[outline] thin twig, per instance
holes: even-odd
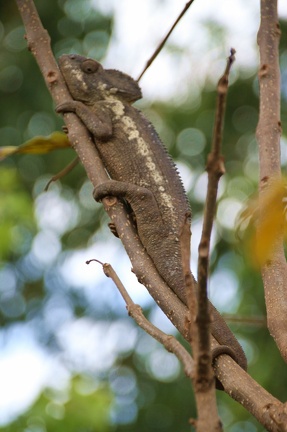
[[[85,262],[88,264],[93,261],[100,263],[106,276],[111,278],[118,289],[124,300],[129,314],[143,330],[163,345],[168,351],[173,353],[183,363],[185,374],[189,377],[191,377],[193,373],[193,360],[191,356],[183,346],[171,335],[166,334],[149,322],[144,315],[140,306],[134,303],[112,266],[107,263],[103,263],[96,259],[92,259]]]
[[[140,80],[146,71],[158,55],[164,46],[169,37],[176,26],[188,9],[194,1],[195,0],[189,0],[191,1],[187,2],[184,8],[168,32],[153,54],[147,62],[143,70],[139,76],[137,80],[137,81],[141,81]]]
[[[231,48],[230,52],[230,56],[227,58],[227,62],[226,67],[224,73],[220,79],[218,83],[217,90],[217,105],[216,110],[215,123],[213,132],[212,151],[215,157],[219,157],[221,147],[224,122],[225,111],[226,99],[228,88],[228,83],[229,75],[231,67],[235,60],[235,54],[236,52],[234,48]]]
[[[207,164],[208,182],[207,194],[205,204],[203,226],[201,240],[199,245],[198,276],[198,313],[197,322],[199,330],[199,335],[200,351],[207,352],[209,351],[210,318],[209,313],[207,291],[207,285],[209,261],[210,240],[213,223],[216,211],[216,204],[219,179],[225,173],[223,157],[220,153],[225,112],[226,98],[228,87],[228,78],[231,66],[235,59],[235,50],[231,48],[231,52],[228,58],[225,71],[218,83],[217,92],[217,101],[215,121],[211,152],[208,156]]]
[[[195,323],[191,322],[190,328],[195,340],[192,341],[193,353],[195,364],[195,382],[198,383],[195,389],[195,393],[199,415],[198,424],[198,430],[204,430],[204,420],[200,416],[204,413],[205,417],[210,415],[205,410],[206,404],[212,412],[212,420],[213,418],[212,430],[222,431],[216,408],[216,399],[214,386],[212,386],[214,376],[211,363],[210,334],[210,312],[207,291],[207,284],[209,261],[210,238],[216,207],[216,203],[218,184],[220,178],[224,171],[223,159],[220,152],[224,114],[225,110],[225,102],[228,85],[228,76],[232,62],[234,61],[234,55],[235,51],[231,49],[231,53],[225,71],[218,83],[218,90],[216,114],[212,146],[211,152],[208,157],[207,167],[208,177],[208,187],[204,215],[203,227],[201,239],[199,246],[198,274],[197,315]]]
[[[45,187],[44,191],[48,191],[49,187],[51,184],[51,183],[56,181],[63,177],[73,170],[75,166],[79,163],[79,158],[77,157],[64,168],[50,179]]]

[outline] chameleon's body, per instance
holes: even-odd
[[[108,195],[124,198],[130,205],[135,215],[138,233],[141,241],[155,265],[160,275],[181,300],[186,304],[182,250],[189,250],[188,246],[181,243],[188,237],[182,235],[185,226],[190,224],[190,207],[180,178],[173,162],[159,138],[152,125],[131,103],[141,98],[141,91],[137,83],[129,76],[114,70],[105,70],[98,62],[76,55],[64,55],[59,60],[60,68],[74,101],[61,105],[57,110],[63,112],[75,112],[92,134],[97,148],[111,180],[95,188],[94,196],[98,200]],[[246,362],[244,354],[239,344],[215,308],[211,305],[214,317],[212,333],[219,343],[231,346],[236,352],[240,363],[244,368]]]

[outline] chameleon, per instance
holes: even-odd
[[[138,235],[144,247],[162,278],[184,304],[186,304],[185,283],[183,268],[183,250],[190,250],[185,243],[187,237],[183,235],[186,225],[191,223],[191,211],[185,190],[176,167],[153,126],[138,109],[131,104],[143,97],[138,83],[128,75],[115,69],[105,69],[98,61],[75,54],[61,56],[58,61],[60,69],[73,100],[60,105],[55,109],[60,113],[74,112],[81,120],[90,132],[110,179],[96,187],[94,191],[94,198],[98,201],[107,196],[114,196],[125,200],[131,208],[135,216]],[[226,347],[226,353],[232,356],[243,369],[247,368],[245,355],[239,343],[215,307],[210,302],[210,307],[213,318],[211,326],[211,333],[220,344]]]

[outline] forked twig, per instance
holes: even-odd
[[[137,81],[141,81],[140,80],[146,71],[158,55],[164,46],[169,37],[178,23],[191,5],[194,1],[195,0],[189,0],[191,1],[187,2],[184,8],[170,29],[167,34],[156,49],[152,56],[150,58],[147,62],[143,70],[139,76],[137,80]]]
[[[185,374],[189,377],[191,377],[193,372],[193,359],[186,349],[180,344],[174,336],[166,334],[149,322],[144,315],[140,306],[134,303],[112,266],[107,263],[103,263],[96,259],[92,259],[85,262],[88,264],[93,261],[97,262],[101,264],[105,275],[111,278],[125,301],[128,313],[143,330],[163,345],[168,351],[173,353],[183,363]]]

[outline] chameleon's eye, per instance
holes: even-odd
[[[90,74],[96,72],[99,67],[99,63],[95,61],[88,59],[89,60],[85,60],[82,64],[82,68],[83,72]]]

